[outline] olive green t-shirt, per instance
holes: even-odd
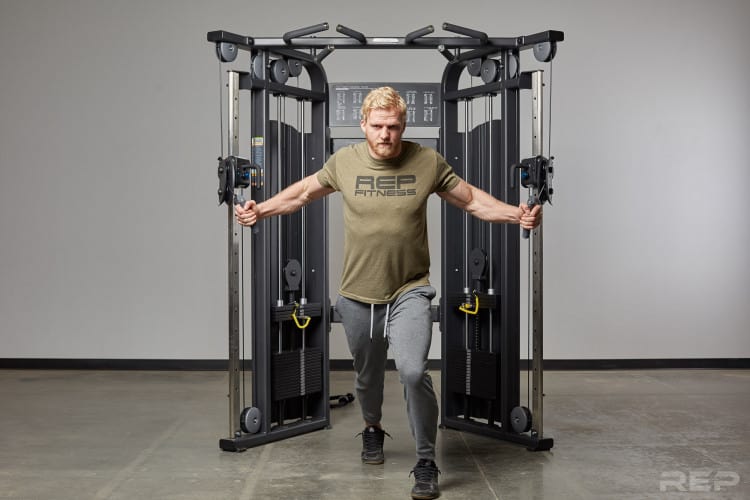
[[[403,141],[401,154],[396,158],[385,160],[372,159],[366,141],[343,148],[329,158],[317,175],[320,185],[340,191],[343,197],[345,232],[343,274],[339,293],[343,296],[358,301],[375,304],[390,303],[402,293],[414,287],[429,284],[429,271],[430,263],[426,217],[427,199],[431,193],[451,190],[461,181],[442,156],[435,151],[412,142]]]

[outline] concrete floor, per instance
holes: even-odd
[[[361,438],[354,437],[362,428],[357,403],[332,411],[332,429],[322,430],[237,453],[221,452],[217,441],[228,433],[226,373],[215,372],[15,371],[0,371],[0,498],[23,499],[384,499],[408,499],[412,481],[408,474],[416,461],[396,373],[388,372],[384,425],[394,439],[386,439],[386,464],[378,466],[360,464]],[[439,430],[438,449],[443,499],[535,499],[750,498],[750,371],[665,370],[657,371],[551,372],[545,373],[545,433],[556,440],[551,452],[528,452],[523,447],[453,430]],[[352,391],[352,372],[331,372],[332,394]]]

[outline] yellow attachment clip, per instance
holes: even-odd
[[[298,305],[296,302],[295,306],[291,316],[294,321],[296,325],[299,329],[305,329],[309,324],[312,318],[308,316],[300,316],[299,318],[304,319],[304,323],[301,324],[296,313],[297,313]]]
[[[474,292],[474,309],[471,309],[472,306],[471,303],[465,303],[459,306],[459,310],[467,314],[472,315],[476,315],[479,310],[479,300],[478,295]]]

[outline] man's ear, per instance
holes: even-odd
[[[361,119],[360,124],[361,129],[363,133],[366,133],[366,117],[365,117]]]

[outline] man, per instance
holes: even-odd
[[[434,460],[439,408],[426,364],[432,336],[431,302],[436,292],[430,285],[426,214],[427,197],[433,192],[448,202],[483,220],[496,223],[514,223],[531,230],[541,222],[540,207],[510,206],[462,180],[436,151],[401,139],[406,125],[406,104],[393,88],[383,87],[372,91],[363,101],[360,125],[367,141],[343,149],[331,156],[320,171],[293,184],[259,205],[252,200],[234,209],[239,224],[249,226],[266,217],[294,212],[313,201],[337,191],[343,195],[345,230],[344,268],[336,308],[340,314],[356,371],[355,386],[364,420],[362,461],[367,464],[384,463],[383,445],[385,433],[381,425],[384,380],[387,351],[390,346],[403,385],[410,428],[416,443],[417,464],[412,471],[416,481],[411,494],[414,499],[431,499],[439,497],[438,470]]]

